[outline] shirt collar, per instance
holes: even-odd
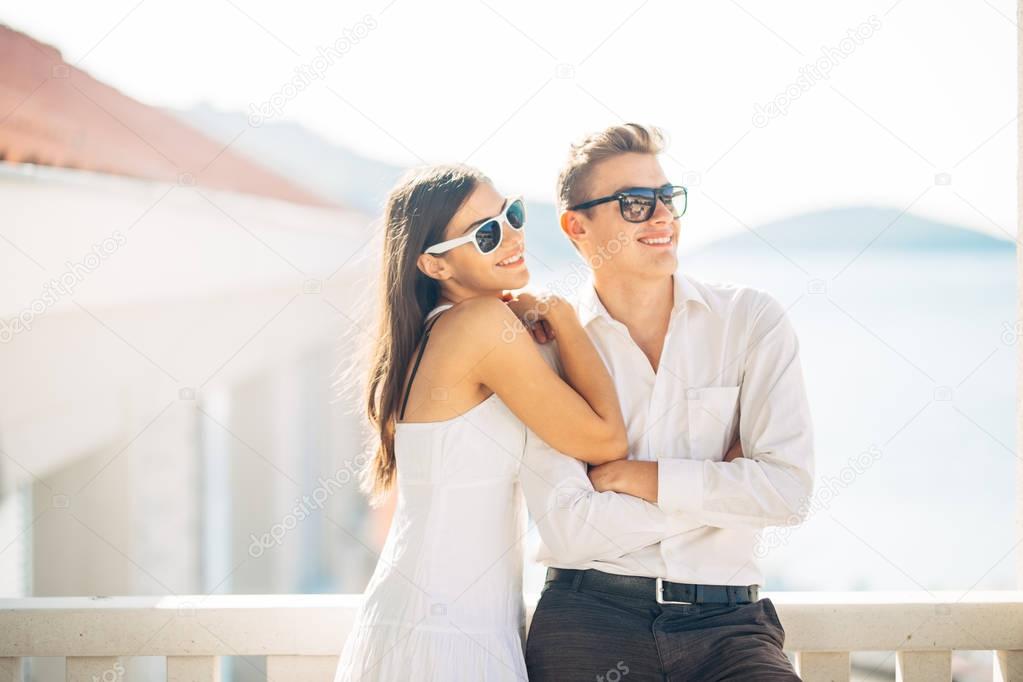
[[[596,292],[594,279],[591,274],[588,280],[581,288],[576,307],[578,318],[584,328],[596,318],[601,317],[609,321],[613,319],[608,312]],[[674,290],[673,313],[679,313],[685,310],[687,304],[692,301],[703,306],[712,311],[699,289],[688,276],[680,271],[676,271],[673,276]]]

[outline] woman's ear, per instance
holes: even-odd
[[[445,280],[451,277],[450,269],[444,259],[428,254],[420,254],[417,260],[417,266],[421,272],[432,279],[439,280]]]

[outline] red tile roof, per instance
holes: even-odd
[[[73,168],[164,181],[176,181],[276,198],[304,204],[330,206],[337,205],[293,183],[230,149],[230,145],[215,141],[171,115],[133,99],[66,62],[59,51],[9,27],[0,24],[0,160]]]

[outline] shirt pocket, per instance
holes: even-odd
[[[687,390],[687,405],[689,425],[688,437],[691,457],[697,459],[721,461],[735,439],[738,423],[738,410],[739,386],[691,388]]]

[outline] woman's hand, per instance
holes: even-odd
[[[530,332],[536,342],[543,344],[555,339],[557,327],[573,318],[577,319],[575,312],[571,305],[561,297],[551,294],[536,295],[529,292],[522,292],[515,296],[507,292],[501,297],[514,313],[526,330]]]

